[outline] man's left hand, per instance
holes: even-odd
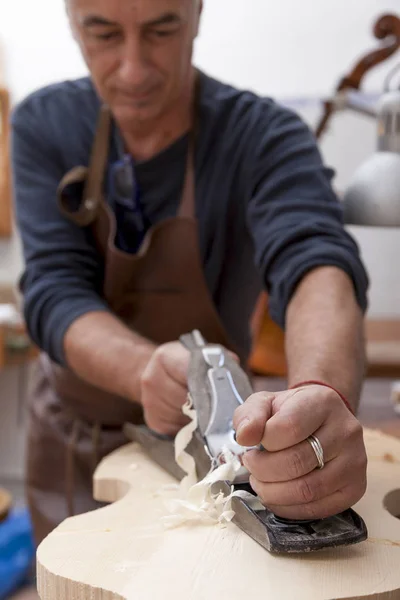
[[[361,424],[352,414],[335,391],[321,385],[309,385],[297,389],[275,393],[262,392],[254,394],[235,411],[234,426],[238,443],[244,446],[257,446],[261,444],[265,450],[250,450],[244,456],[244,463],[251,475],[250,484],[265,506],[278,516],[289,519],[317,519],[334,515],[354,505],[365,494],[367,459]],[[307,438],[314,434],[322,444],[325,466],[319,470],[317,457]]]

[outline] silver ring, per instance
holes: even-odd
[[[307,439],[311,446],[314,451],[315,454],[318,461],[318,468],[321,469],[325,466],[324,458],[324,454],[322,446],[319,440],[315,435],[310,435]]]

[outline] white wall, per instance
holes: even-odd
[[[307,99],[297,109],[311,125],[315,124],[320,108],[317,99],[330,93],[339,77],[346,73],[357,58],[377,45],[372,33],[372,26],[379,15],[399,10],[398,0],[290,0],[205,0],[205,9],[200,38],[196,43],[196,63],[211,74],[228,82],[291,102],[299,98]],[[77,48],[70,35],[64,11],[64,0],[0,0],[0,42],[3,46],[5,80],[11,91],[14,103],[31,91],[53,81],[83,75],[86,71]],[[353,230],[359,242],[372,279],[370,314],[374,316],[400,316],[400,272],[394,273],[392,256],[400,256],[400,232]],[[351,173],[375,147],[374,123],[357,116],[340,116],[334,120],[331,130],[323,139],[322,149],[327,161],[338,171],[336,185],[342,190]],[[17,236],[10,242],[0,242],[0,282],[16,280],[22,265]],[[365,89],[372,92],[380,91],[384,77],[393,60],[376,69],[366,78]]]
[[[199,62],[216,75],[240,86],[248,86],[262,93],[285,97],[312,96],[329,93],[335,79],[349,68],[349,62],[374,44],[370,32],[375,19],[384,13],[399,11],[399,0],[281,0],[277,2],[270,0],[205,0],[206,10],[197,55]],[[369,82],[370,90],[379,85],[380,75],[378,71]]]

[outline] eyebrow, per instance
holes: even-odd
[[[147,22],[144,24],[146,27],[150,27],[163,25],[176,24],[181,23],[181,18],[175,13],[169,12],[171,13],[166,13],[158,18],[151,21]]]
[[[114,26],[114,27],[118,25],[118,23],[110,21],[102,17],[97,16],[93,15],[88,15],[82,19],[82,26],[86,28],[89,28],[99,26]]]
[[[82,20],[82,24],[84,28],[99,27],[116,27],[120,25],[116,22],[110,21],[102,17],[95,15],[88,15]],[[175,13],[167,13],[155,19],[144,23],[143,26],[146,27],[153,27],[163,25],[178,24],[181,22],[181,18]]]

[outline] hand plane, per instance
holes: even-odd
[[[249,379],[244,371],[223,347],[205,342],[199,331],[181,336],[181,341],[191,352],[188,380],[189,394],[197,415],[198,427],[190,444],[186,450],[195,460],[198,480],[203,479],[212,468],[217,468],[224,460],[227,450],[239,459],[249,448],[242,447],[236,441],[232,421],[235,409],[243,403],[253,392]],[[231,521],[271,553],[296,553],[307,552],[359,543],[367,538],[367,528],[362,518],[351,508],[337,515],[320,520],[296,521],[280,518],[263,506],[250,486],[248,472],[243,465],[236,473],[234,481],[222,481],[214,484],[212,491],[216,494],[223,492],[227,497],[233,489],[239,494],[233,494],[231,507],[235,514]],[[175,462],[174,453],[174,440],[167,436],[161,436],[151,431],[145,426],[126,424],[124,430],[128,438],[140,443],[152,458],[174,477],[181,481],[185,474]]]

